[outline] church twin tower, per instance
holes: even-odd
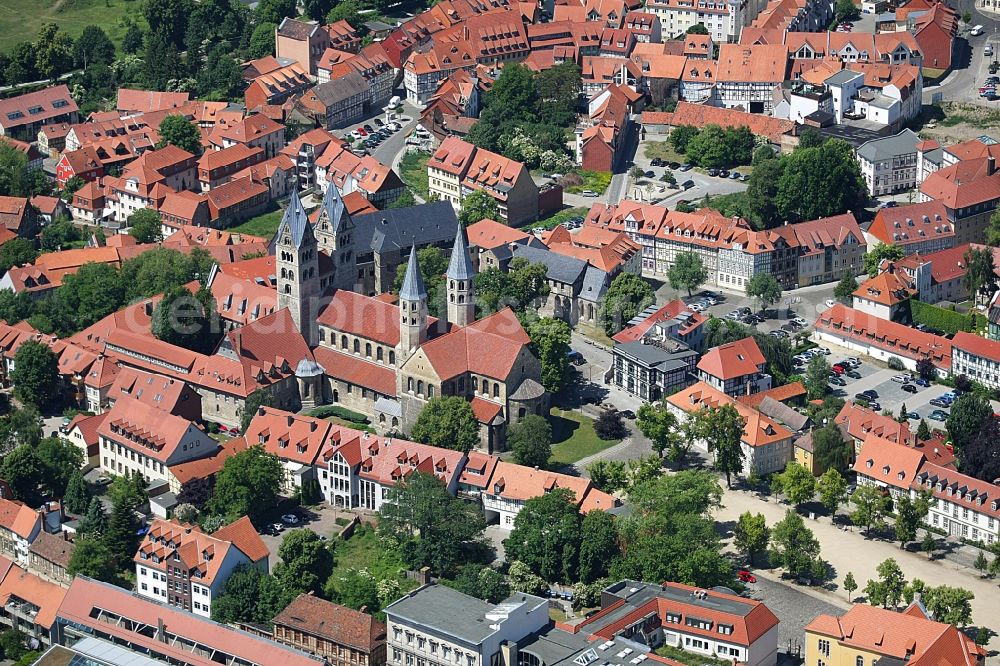
[[[317,317],[336,289],[353,290],[355,283],[356,257],[353,236],[355,227],[336,186],[331,183],[327,188],[315,227],[309,220],[297,192],[293,193],[271,245],[271,251],[275,257],[279,308],[288,308],[295,324],[311,348],[318,343]],[[404,359],[427,340],[428,312],[427,294],[414,247],[412,247],[403,284],[399,294],[400,338],[400,351]],[[446,276],[447,319],[451,324],[464,327],[475,321],[474,279],[476,274],[463,227],[459,223]],[[321,275],[319,249],[329,256],[332,264],[327,275]]]

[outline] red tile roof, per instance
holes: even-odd
[[[867,232],[884,243],[903,246],[925,242],[937,238],[946,238],[953,237],[955,233],[954,225],[950,222],[944,202],[934,200],[891,208],[883,208],[878,211]]]
[[[943,168],[929,175],[920,186],[921,195],[941,201],[952,211],[980,204],[993,202],[1000,198],[1000,172],[989,158],[976,158],[963,161]]]
[[[766,364],[766,360],[760,350],[754,338],[748,337],[741,340],[716,347],[711,349],[704,354],[697,365],[697,369],[722,380],[726,380],[759,373],[759,366]]]
[[[470,247],[475,247],[486,250],[490,250],[503,245],[524,240],[530,237],[528,233],[495,221],[491,219],[484,219],[471,225],[467,228],[468,240]]]
[[[925,461],[923,453],[918,450],[869,433],[865,438],[852,470],[859,474],[899,489],[908,490]]]
[[[1000,342],[977,335],[963,331],[958,331],[952,339],[952,347],[966,352],[972,355],[995,362],[1000,362]]]
[[[815,331],[829,334],[856,342],[860,342],[909,359],[919,359],[928,355],[937,367],[947,370],[951,368],[951,342],[945,338],[916,330],[910,327],[883,319],[837,303],[818,317],[815,323]]]
[[[59,585],[47,581],[32,573],[27,572],[17,565],[11,565],[0,583],[0,604],[7,606],[10,601],[15,599],[26,601],[39,609],[33,619],[34,623],[48,630],[52,629],[58,612],[66,594],[66,590]]]
[[[296,414],[269,407],[261,407],[251,421],[244,436],[249,445],[262,444],[268,452],[284,460],[290,460],[305,465],[315,464],[331,426],[330,422],[322,419]]]
[[[700,127],[709,124],[716,124],[725,128],[747,126],[753,134],[767,137],[773,143],[780,143],[782,135],[795,133],[795,122],[737,110],[679,101],[673,113],[655,112],[642,112],[642,124],[691,125]],[[689,62],[688,67],[702,67],[708,65],[699,62],[694,64]]]
[[[221,540],[229,541],[252,561],[256,562],[264,560],[269,557],[269,551],[266,545],[247,516],[243,516],[235,521],[213,532],[212,536]]]
[[[176,108],[185,105],[189,100],[189,92],[164,92],[119,88],[116,107],[118,111],[129,113],[147,113],[160,110]]]
[[[761,413],[757,410],[737,401],[703,381],[699,382],[668,397],[666,401],[687,413],[691,413],[701,409],[715,409],[725,405],[733,405],[744,420],[743,442],[752,447],[760,447],[791,438],[792,434],[788,429]]]
[[[676,299],[665,304],[638,324],[622,330],[613,337],[615,341],[621,343],[634,342],[643,338],[649,330],[657,324],[673,319],[683,312],[689,312],[690,316],[687,326],[680,331],[684,335],[706,322],[707,318],[699,313],[688,310],[688,306],[681,299]]]
[[[390,367],[369,361],[349,353],[342,353],[325,346],[318,346],[313,350],[316,360],[326,371],[328,375],[352,385],[364,387],[384,396],[395,396],[397,391],[396,376],[395,370]]]
[[[114,405],[107,413],[107,417],[98,429],[99,435],[127,447],[139,449],[144,454],[165,464],[178,448],[190,429],[195,428],[194,424],[187,420],[130,397],[118,397]],[[205,454],[209,454],[210,450],[206,449]]]
[[[5,129],[5,134],[9,134],[16,128],[34,123],[42,123],[53,118],[73,113],[79,110],[66,85],[60,84],[32,92],[0,100],[0,125]]]
[[[38,512],[19,501],[0,498],[0,527],[13,533],[26,540],[36,528],[40,527],[41,519]]]
[[[512,309],[506,308],[494,314],[464,327],[455,327],[449,332],[425,343],[421,348],[441,379],[446,380],[467,372],[478,374],[505,381],[523,349],[531,342]],[[482,354],[483,349],[490,349],[490,354]]]
[[[319,598],[311,594],[301,594],[271,621],[276,625],[281,625],[306,634],[330,641],[338,645],[354,648],[369,655],[386,642],[386,626],[367,613],[360,612]]]
[[[911,432],[908,424],[900,422],[891,417],[884,415],[847,400],[833,422],[838,425],[845,424],[849,435],[857,440],[865,440],[869,434],[894,442],[911,446],[916,442],[915,434]]]
[[[796,381],[791,383],[782,385],[768,390],[748,395],[738,396],[737,401],[743,404],[756,409],[767,396],[777,401],[782,402],[807,395],[807,391],[801,381]]]

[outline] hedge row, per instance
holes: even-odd
[[[928,327],[942,331],[946,334],[953,334],[960,331],[973,332],[976,328],[976,316],[969,314],[964,314],[951,310],[928,304],[915,299],[910,299],[910,306],[911,320],[913,324],[923,324]]]
[[[309,416],[320,418],[335,416],[355,424],[366,425],[369,423],[369,418],[363,414],[350,410],[338,405],[325,405],[317,408],[309,412]]]

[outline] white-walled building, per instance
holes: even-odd
[[[961,331],[956,333],[952,341],[952,374],[957,375],[963,375],[976,382],[994,390],[1000,388],[1000,342],[982,337],[968,332]]]
[[[920,141],[918,135],[910,129],[904,129],[896,135],[870,140],[858,147],[856,155],[862,175],[872,196],[880,196],[914,188],[917,184],[917,145]]]
[[[150,526],[134,558],[136,570],[136,589],[140,596],[169,604],[204,617],[211,617],[212,601],[220,595],[228,578],[239,565],[253,566],[266,573],[268,569],[269,550],[246,516],[210,534],[203,533],[199,527],[180,523],[173,520],[155,520]]]

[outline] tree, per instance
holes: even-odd
[[[217,46],[209,51],[204,66],[198,70],[197,87],[203,97],[219,100],[228,100],[238,98],[246,86],[243,80],[240,66],[223,46]]]
[[[686,153],[689,142],[699,134],[699,129],[693,126],[687,125],[681,125],[674,128],[669,135],[669,140],[675,151],[682,154]]]
[[[734,406],[728,404],[720,407],[700,411],[694,417],[698,421],[697,432],[706,443],[709,451],[714,454],[714,468],[726,475],[727,487],[731,488],[731,475],[739,473],[743,470],[744,458],[742,447],[742,439],[745,423],[743,418]]]
[[[877,566],[878,580],[869,580],[864,590],[870,604],[895,609],[903,598],[903,594],[906,583],[905,578],[900,568],[894,559],[888,558]]]
[[[38,495],[37,487],[44,480],[45,468],[34,447],[23,445],[3,457],[0,467],[0,471],[12,490],[15,498],[27,502],[34,502]]]
[[[4,272],[8,271],[11,267],[22,266],[34,262],[38,255],[38,252],[29,240],[22,238],[13,238],[0,246],[0,268]]]
[[[60,380],[56,356],[46,344],[33,340],[28,340],[19,347],[15,355],[15,366],[10,375],[10,379],[14,386],[14,396],[23,403],[41,408],[52,402],[58,402],[61,398]]]
[[[607,576],[609,572],[612,559],[618,552],[618,536],[615,517],[605,511],[595,509],[584,515],[581,523],[579,553],[579,567],[577,579],[585,583],[591,583]]]
[[[811,358],[807,366],[804,382],[808,395],[809,399],[817,399],[821,398],[828,392],[829,388],[828,380],[829,380],[830,367],[824,355],[818,355]]]
[[[568,61],[543,70],[535,75],[535,83],[538,102],[538,116],[540,123],[561,127],[566,127],[575,123],[581,80],[581,68],[574,62]]]
[[[76,538],[66,573],[72,577],[81,575],[114,584],[118,579],[118,570],[109,550],[102,540],[89,536]]]
[[[246,622],[266,624],[286,607],[296,595],[294,590],[286,588],[273,577],[250,564],[240,564],[232,572],[226,581],[218,598],[214,599],[211,606],[212,618],[217,621],[225,623]]]
[[[297,17],[296,0],[262,0],[258,3],[257,10],[257,15],[260,23],[268,22],[277,25],[286,17],[293,18]]]
[[[73,55],[74,64],[78,67],[86,69],[91,65],[97,64],[110,65],[115,59],[115,46],[102,28],[90,24],[84,28],[79,39],[75,43]]]
[[[791,503],[797,507],[807,501],[812,499],[816,491],[816,479],[808,469],[799,463],[792,461],[787,464],[785,470],[774,477],[774,481]]]
[[[435,308],[440,312],[446,307],[445,293],[443,289],[445,282],[443,277],[448,268],[449,260],[440,248],[431,246],[417,251],[418,263],[428,296],[429,309],[433,312]],[[397,268],[393,284],[393,292],[398,294],[405,279],[407,263],[402,263]]]
[[[273,576],[286,588],[300,592],[312,592],[318,594],[322,592],[323,585],[332,573],[334,562],[333,555],[316,532],[305,528],[290,530],[284,535],[278,553],[281,561],[274,566]]]
[[[598,489],[608,493],[613,493],[624,488],[628,483],[626,465],[624,461],[613,461],[597,460],[587,466],[587,472],[591,481]]]
[[[823,506],[831,515],[835,514],[840,505],[847,498],[847,484],[845,479],[836,468],[829,468],[820,478],[818,484],[818,488]]]
[[[93,497],[90,501],[85,515],[80,521],[77,532],[82,535],[98,535],[103,534],[107,526],[107,518],[101,500],[97,497]]]
[[[581,517],[576,507],[575,497],[570,489],[558,488],[549,493],[527,500],[515,519],[513,528],[505,544],[507,556],[523,562],[546,581],[572,582],[578,572],[578,560],[581,536],[580,531]]]
[[[974,567],[980,572],[980,577],[985,577],[989,566],[989,562],[984,552],[980,550],[974,563]]]
[[[139,543],[138,531],[141,525],[137,511],[140,504],[134,496],[125,495],[114,500],[106,528],[101,535],[101,541],[106,547],[110,557],[117,567],[122,568],[132,561]]]
[[[853,303],[853,293],[857,287],[856,278],[852,275],[850,270],[845,270],[840,280],[834,290],[834,297],[840,302],[849,306]]]
[[[284,475],[281,463],[277,457],[267,452],[259,445],[254,445],[226,459],[221,470],[217,473],[214,492],[209,504],[210,510],[229,519],[234,520],[246,514],[256,525],[268,510],[275,505]]]
[[[528,467],[545,468],[551,455],[552,435],[552,428],[546,419],[540,416],[529,414],[508,429],[508,445],[513,453],[515,462]]]
[[[758,273],[748,280],[746,284],[746,293],[748,297],[757,299],[760,305],[762,311],[780,300],[782,291],[780,285],[775,277],[769,273]]]
[[[798,146],[801,148],[813,148],[821,146],[826,140],[818,130],[807,125],[800,133]]]
[[[637,412],[636,425],[642,434],[651,440],[653,449],[659,457],[663,457],[664,452],[672,451],[680,438],[677,433],[677,419],[662,403],[655,405],[651,403],[643,403]],[[684,455],[680,454],[675,462],[679,464]]]
[[[275,23],[265,22],[256,26],[251,36],[249,48],[249,53],[252,58],[259,58],[271,55],[275,52],[275,33],[276,27]]]
[[[852,572],[849,571],[845,577],[843,585],[848,597],[848,603],[851,603],[853,599],[853,592],[858,589],[858,585],[854,577]]]
[[[993,250],[986,248],[971,248],[962,256],[966,266],[963,281],[974,301],[979,303],[984,297],[988,300],[996,290],[997,278],[994,267]]]
[[[166,43],[178,50],[183,49],[185,35],[187,31],[189,19],[193,12],[193,4],[191,0],[147,0],[143,7],[143,13],[149,26],[156,32],[161,32]]]
[[[27,637],[20,631],[16,629],[8,629],[0,633],[0,653],[6,659],[12,661],[16,661],[29,654],[26,647]],[[20,666],[19,664],[14,666]]]
[[[268,407],[273,405],[273,395],[269,389],[265,388],[258,388],[247,397],[241,417],[240,433],[245,434],[251,422],[261,407]]]
[[[926,380],[931,380],[936,374],[936,368],[932,359],[928,356],[924,356],[916,361],[916,371],[920,377]]]
[[[708,272],[699,256],[693,252],[679,252],[676,257],[674,263],[669,269],[668,274],[671,286],[677,290],[685,289],[690,297],[693,291],[708,280]]]
[[[171,114],[164,118],[159,127],[160,141],[157,145],[157,149],[167,145],[173,145],[195,155],[199,155],[201,151],[201,136],[197,127],[183,115],[177,114]]]
[[[875,277],[879,272],[879,268],[883,260],[894,262],[902,259],[905,253],[902,247],[892,244],[881,243],[870,248],[864,258],[864,265],[869,277]]]
[[[971,602],[974,598],[974,594],[966,589],[944,585],[928,588],[924,592],[922,598],[923,603],[935,621],[956,626],[963,627],[971,623],[972,617]]]
[[[541,317],[531,323],[527,326],[527,331],[531,340],[531,348],[541,365],[541,383],[549,393],[557,393],[565,383],[569,368],[569,356],[571,337],[571,329],[567,323],[558,319],[547,317]]]
[[[627,436],[628,432],[623,420],[621,413],[613,409],[607,409],[602,411],[599,417],[594,423],[594,430],[598,437],[603,440],[618,440]]]
[[[144,40],[144,34],[140,26],[131,21],[123,37],[121,46],[124,54],[137,54],[143,48]]]
[[[895,537],[900,543],[901,548],[905,547],[906,543],[915,540],[917,535],[917,530],[927,513],[929,501],[924,497],[919,495],[916,499],[911,499],[907,493],[898,498],[895,504],[896,516],[894,525]]]
[[[87,487],[82,474],[78,468],[73,473],[69,479],[63,499],[63,503],[66,510],[73,514],[81,514],[87,510],[90,499],[90,493]]]
[[[510,595],[511,589],[507,580],[501,573],[490,567],[480,564],[466,564],[460,568],[457,576],[450,583],[455,589],[468,595],[476,597],[493,604],[499,603]]]
[[[43,24],[39,31],[35,46],[35,64],[39,74],[46,78],[53,78],[71,70],[73,65],[74,44],[72,38],[54,23],[49,22]]]
[[[751,564],[753,563],[756,555],[760,553],[766,552],[770,538],[770,531],[766,524],[766,520],[763,514],[752,514],[748,511],[740,515],[734,530],[734,545],[740,551],[746,554]]]
[[[922,441],[928,441],[931,437],[931,433],[926,421],[922,418],[920,421],[917,431],[917,438]]]
[[[177,78],[181,75],[183,65],[176,45],[170,42],[168,33],[161,27],[146,34],[143,55],[140,61],[142,68],[142,78],[145,85],[154,90],[164,90],[170,81]],[[165,119],[164,124],[171,125]],[[165,136],[161,133],[161,139]]]
[[[83,453],[80,448],[68,441],[59,437],[50,437],[42,440],[35,448],[35,452],[43,468],[43,482],[46,488],[55,496],[62,497],[67,493],[67,487],[74,474],[78,474],[84,463]]]
[[[653,291],[650,285],[640,277],[630,273],[624,272],[616,276],[606,293],[600,316],[604,330],[610,336],[620,331],[626,323],[655,301]]]
[[[127,221],[130,235],[135,238],[138,243],[146,244],[151,243],[159,243],[162,239],[162,224],[160,214],[154,210],[146,208],[142,208],[137,210],[129,216]]]
[[[456,396],[431,398],[425,405],[419,415],[410,433],[414,441],[459,451],[468,451],[479,443],[479,426],[471,407],[464,398]]]
[[[548,587],[546,583],[541,577],[534,573],[526,563],[518,561],[512,561],[508,569],[508,578],[511,588],[516,591],[536,595],[543,595]]]
[[[851,460],[853,449],[853,442],[845,440],[840,430],[832,420],[829,424],[813,431],[814,459],[819,468],[826,471],[833,470],[838,472],[845,473]]]
[[[937,548],[937,542],[932,533],[928,531],[926,531],[920,547],[921,551],[927,553],[929,559],[933,559],[934,553]]]
[[[996,447],[996,442],[1000,441],[1000,421],[994,418],[989,418],[969,441],[958,452],[959,461],[963,472],[979,479],[990,482],[1000,477],[1000,447]]]
[[[772,564],[783,567],[789,575],[794,577],[807,576],[811,577],[813,571],[814,563],[819,557],[820,547],[819,542],[805,525],[801,516],[790,508],[781,522],[774,525],[771,534],[771,541],[773,548],[771,552]]]
[[[946,421],[946,427],[957,454],[961,458],[963,450],[988,421],[994,420],[992,407],[986,399],[975,393],[968,393],[959,397],[952,406],[951,411]]]
[[[334,5],[327,14],[326,19],[327,24],[334,23],[341,20],[346,20],[353,28],[358,29],[363,25],[364,19],[360,12],[360,8],[356,0],[342,0]]]
[[[41,249],[49,251],[54,251],[62,249],[71,243],[80,239],[80,234],[78,230],[67,218],[58,219],[46,226],[42,232],[41,239]]]
[[[864,528],[866,535],[870,535],[872,529],[883,529],[885,525],[884,519],[888,510],[889,498],[883,495],[881,488],[873,485],[860,485],[851,496],[851,501],[856,507],[850,517],[855,524]]]
[[[203,288],[193,295],[187,287],[177,286],[168,290],[153,309],[151,331],[156,338],[177,346],[200,353],[209,354],[213,352],[222,334],[214,299],[209,291]]]
[[[858,12],[857,8],[852,0],[837,0],[836,7],[836,15],[838,21],[842,21],[852,19],[857,17]]]
[[[101,263],[89,263],[83,265],[76,273],[66,275],[63,279],[63,284],[57,293],[59,303],[67,313],[72,313],[72,325],[81,330],[95,323],[106,316],[122,308],[126,302],[126,287],[118,271],[112,265]]]
[[[829,140],[816,147],[801,148],[781,157],[776,161],[780,164],[777,186],[772,199],[776,216],[773,222],[784,220],[810,220],[859,209],[868,201],[867,189],[851,145],[841,140]],[[756,177],[763,179],[778,175],[766,170],[761,174],[755,169],[750,182]]]
[[[496,268],[489,268],[478,273],[475,278],[475,288],[479,309],[486,313],[496,312],[506,306],[518,313],[524,312],[528,306],[549,293],[547,282],[547,267],[541,263],[531,264],[520,256],[511,261],[505,273]]]
[[[431,474],[415,472],[390,489],[379,513],[378,530],[400,545],[403,557],[411,567],[427,566],[440,575],[449,576],[463,564],[479,556],[483,548],[483,536],[485,521],[482,512],[473,505],[453,497],[441,481]]]

